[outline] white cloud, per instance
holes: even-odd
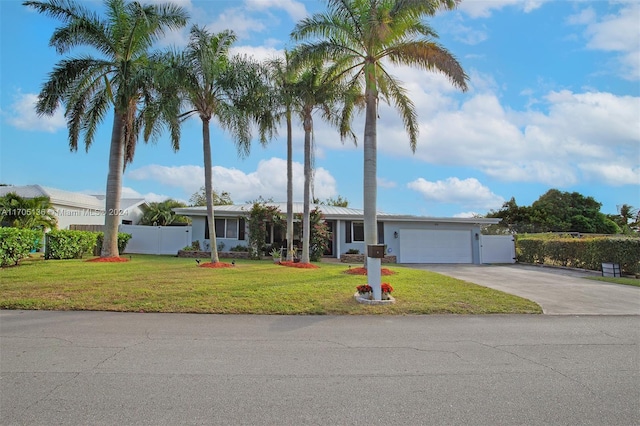
[[[617,59],[619,68],[618,72],[622,77],[632,81],[640,80],[640,37],[638,37],[638,26],[640,22],[640,3],[634,2],[624,3],[615,14],[605,15],[599,20],[593,8],[587,8],[568,18],[567,22],[572,25],[586,25],[585,36],[588,40],[586,45],[587,49],[618,53]]]
[[[218,16],[216,20],[206,25],[209,30],[214,32],[218,32],[229,29],[232,29],[239,39],[248,38],[251,32],[255,32],[259,33],[265,31],[267,27],[266,23],[261,20],[254,18],[249,15],[242,8],[232,8],[221,12]]]
[[[618,170],[606,175],[606,180],[621,185],[638,183],[635,171],[639,165],[640,129],[637,124],[640,113],[640,98],[595,91],[579,93],[566,90],[548,92],[546,96],[537,99],[531,98],[527,110],[515,111],[504,107],[498,94],[501,90],[493,78],[470,71],[470,88],[463,104],[456,100],[459,92],[441,75],[404,68],[395,73],[407,89],[415,105],[420,123],[420,133],[415,154],[411,153],[406,132],[397,111],[381,102],[378,124],[378,151],[387,155],[413,157],[428,163],[451,166],[472,167],[500,180],[516,182],[537,182],[556,187],[566,187],[579,182],[600,182],[605,178],[601,170]],[[341,149],[337,143],[332,143],[331,149]],[[587,165],[595,163],[601,166],[597,169]],[[323,140],[318,140],[322,146],[327,146]]]
[[[241,203],[256,199],[260,196],[267,199],[272,198],[276,201],[286,201],[286,161],[279,158],[272,158],[267,160],[261,160],[255,172],[246,173],[237,169],[231,169],[219,166],[212,167],[213,183],[215,191],[225,191],[229,192],[234,202]],[[189,196],[199,190],[204,184],[204,169],[200,166],[174,166],[148,165],[128,172],[126,177],[135,180],[152,180],[162,185],[180,188]],[[324,199],[337,196],[336,180],[325,168],[317,168],[314,175],[314,197]],[[297,201],[302,201],[304,174],[302,164],[294,162],[293,167],[294,195]]]
[[[36,104],[38,100],[38,95],[30,93],[25,94],[19,93],[15,96],[15,100],[7,114],[7,122],[13,126],[23,130],[38,131],[43,131],[53,133],[66,127],[63,110],[60,106],[52,116],[39,116],[36,112]]]
[[[264,11],[270,9],[282,9],[287,13],[294,22],[298,21],[306,17],[308,14],[304,3],[293,0],[245,0],[245,6],[250,10]]]
[[[506,7],[516,7],[528,13],[542,6],[544,2],[550,0],[463,0],[457,8],[472,18],[486,18],[490,17],[493,11],[498,11]]]
[[[470,178],[462,180],[453,176],[443,181],[439,180],[435,182],[431,182],[421,178],[408,183],[407,187],[418,192],[428,201],[434,201],[442,203],[457,204],[468,207],[473,207],[485,209],[493,209],[498,208],[506,201],[501,197],[491,192],[490,189],[483,185],[476,178]]]
[[[379,188],[384,188],[389,189],[396,188],[398,184],[394,181],[389,180],[385,178],[382,178],[378,177],[377,180],[377,184]]]
[[[468,212],[464,212],[458,213],[453,215],[454,218],[471,218],[478,217],[482,216],[482,215],[476,212],[472,211]]]

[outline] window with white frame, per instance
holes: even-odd
[[[216,218],[215,221],[216,238],[223,238],[236,239],[238,235],[238,219],[220,219]]]
[[[245,229],[244,231],[245,222],[243,218],[238,219],[216,218],[215,221],[215,226],[216,238],[222,238],[244,240],[245,238]],[[209,239],[208,218],[205,218],[205,239]]]

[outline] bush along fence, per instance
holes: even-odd
[[[99,255],[101,249],[103,237],[103,232],[98,233],[87,231],[65,230],[53,230],[46,234],[45,255],[45,259],[79,259],[86,255]],[[124,233],[118,233],[118,247],[121,254],[123,251],[132,235]]]
[[[623,274],[633,275],[640,273],[640,238],[615,238],[599,237],[567,238],[558,237],[554,238],[543,238],[525,235],[516,237],[516,254],[517,262],[554,265],[600,271],[602,263],[619,263]]]
[[[20,260],[29,256],[29,253],[39,248],[42,237],[42,231],[7,227],[2,227],[0,230],[0,266],[17,265]]]

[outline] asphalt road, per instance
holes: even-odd
[[[597,272],[517,264],[511,265],[482,265],[418,264],[409,266],[413,268],[429,270],[532,300],[541,306],[545,314],[566,315],[640,315],[640,287],[608,283],[585,278],[601,275]]]
[[[0,311],[0,425],[167,425],[190,424],[247,425],[640,425],[640,375],[639,360],[640,316],[499,315],[487,316],[239,316],[86,312]]]

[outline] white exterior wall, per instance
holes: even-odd
[[[191,244],[192,227],[188,226],[153,226],[131,225],[119,225],[119,232],[127,233],[132,235],[124,252],[126,253],[172,255],[176,255],[178,251]]]
[[[83,208],[60,205],[54,205],[54,214],[58,222],[58,229],[69,229],[69,225],[104,225],[105,221],[105,211],[92,208]],[[120,223],[124,220],[131,221],[134,225],[139,223],[143,213],[139,206],[134,208],[124,209],[121,216]]]

